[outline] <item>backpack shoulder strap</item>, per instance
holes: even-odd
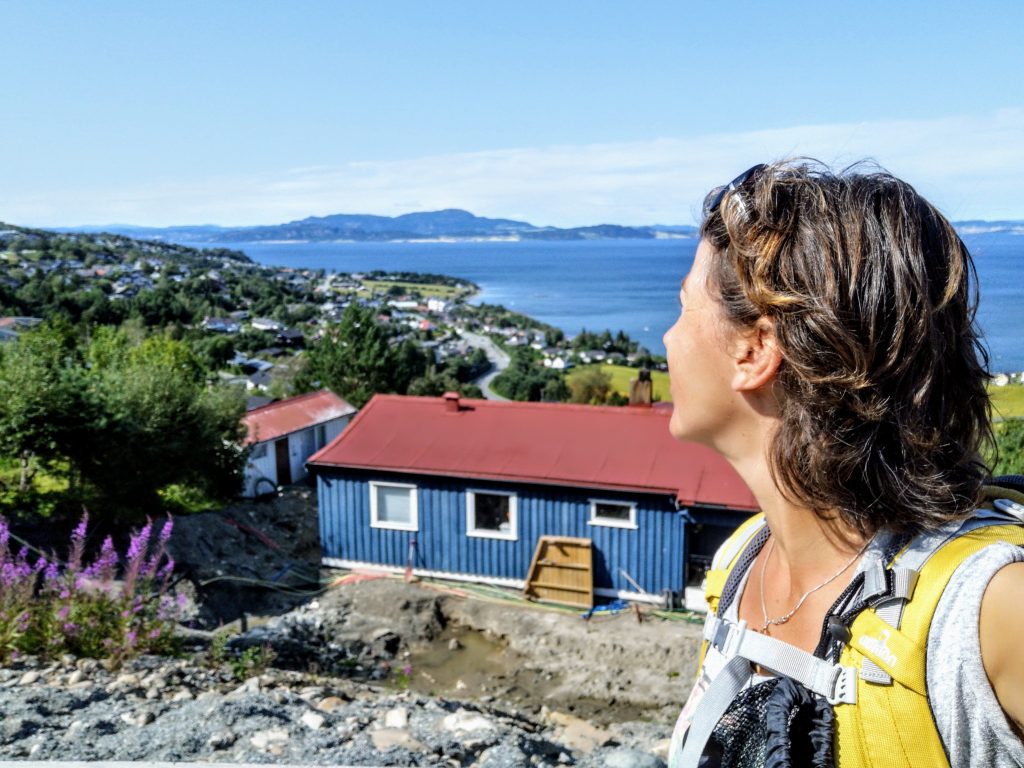
[[[706,573],[703,587],[706,601],[709,607],[709,613],[716,614],[719,610],[719,604],[731,574],[752,542],[762,530],[767,530],[764,515],[760,512],[744,521],[726,540],[719,548],[712,560],[711,568]]]
[[[858,667],[857,706],[836,706],[837,737],[836,744],[842,768],[864,768],[881,765],[906,768],[949,765],[927,698],[926,669],[927,636],[938,602],[955,571],[968,557],[987,546],[1002,541],[1024,546],[1024,527],[1016,518],[1001,511],[999,501],[1008,495],[1002,488],[986,489],[986,501],[976,516],[916,537],[887,567],[883,566],[888,591],[878,595],[874,603],[859,614],[850,625],[850,638],[840,657],[840,663]],[[873,578],[866,572],[865,587]]]

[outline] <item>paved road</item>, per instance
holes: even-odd
[[[510,357],[488,337],[466,331],[460,331],[460,335],[473,347],[483,348],[492,365],[492,369],[472,382],[480,387],[487,399],[499,401],[507,401],[507,399],[492,391],[489,386],[490,382],[509,365]]]

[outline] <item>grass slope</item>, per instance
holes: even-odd
[[[626,366],[599,364],[599,368],[612,378],[612,389],[628,397],[630,381],[637,377],[639,369]],[[651,371],[653,386],[653,396],[656,401],[666,402],[671,400],[668,375],[665,371]],[[581,371],[595,367],[591,366],[581,366],[571,370],[566,377],[570,380]]]

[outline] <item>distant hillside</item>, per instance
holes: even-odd
[[[169,262],[197,267],[214,268],[228,262],[251,264],[251,260],[243,252],[221,248],[198,249],[169,242],[152,242],[153,238],[140,240],[109,228],[89,230],[85,227],[74,230],[46,230],[19,226],[0,222],[0,253],[5,252],[11,255],[21,252],[33,254],[36,259],[49,257],[73,261],[80,260],[100,261],[111,264],[130,264],[137,260],[158,258]]]
[[[647,227],[628,227],[609,224],[572,228],[540,227],[521,221],[480,217],[461,209],[448,209],[439,211],[410,213],[394,217],[356,214],[338,214],[320,217],[308,217],[301,220],[275,225],[229,228],[212,225],[195,225],[161,228],[139,227],[128,225],[66,228],[62,231],[99,231],[112,232],[136,238],[174,242],[207,243],[235,243],[269,241],[386,241],[432,239],[486,239],[490,238],[544,240],[642,239],[689,236],[696,232],[696,228],[685,226]]]
[[[524,221],[480,217],[461,209],[446,209],[438,211],[409,213],[393,217],[361,214],[337,214],[303,219],[281,224],[231,228],[214,225],[193,225],[158,228],[118,225],[63,228],[63,232],[109,232],[140,239],[180,243],[214,243],[223,244],[277,241],[298,241],[302,242],[491,239],[570,241],[608,239],[648,239],[696,236],[698,228],[688,225],[672,225],[628,226],[605,224],[571,228],[541,227]],[[959,231],[969,234],[1006,232],[1024,234],[1024,221],[987,221],[971,220],[954,223]]]
[[[974,220],[968,220],[964,221],[954,222],[955,228],[962,234],[1008,233],[1015,234],[1024,234],[1024,221],[996,221]]]

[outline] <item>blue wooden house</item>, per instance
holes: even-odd
[[[672,407],[613,407],[465,400],[451,393],[442,398],[378,395],[370,401],[339,437],[309,459],[317,480],[323,563],[328,566],[403,571],[409,566],[420,575],[522,587],[539,537],[546,535],[576,537],[591,540],[595,595],[661,602],[670,594],[677,601],[686,598],[686,587],[698,588],[712,554],[727,534],[757,507],[753,496],[729,465],[710,449],[673,440],[667,429]],[[688,602],[700,601],[699,590],[692,589]]]

